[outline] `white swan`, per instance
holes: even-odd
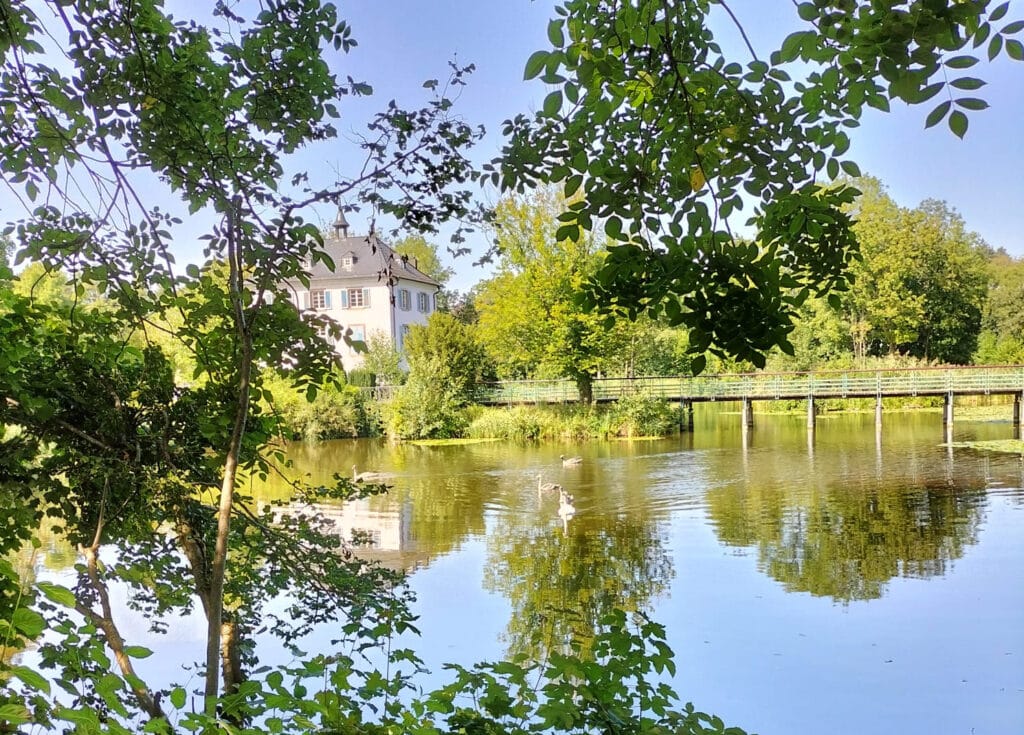
[[[567,457],[564,455],[559,455],[563,466],[567,467],[572,466],[577,466],[583,463],[583,459],[579,456]]]
[[[369,471],[361,473],[357,472],[357,466],[353,464],[352,469],[354,482],[378,482],[392,477],[389,474]]]
[[[576,511],[576,508],[574,504],[574,496],[561,489],[559,491],[559,502],[558,515],[564,519],[568,518],[574,515]]]
[[[540,473],[537,477],[538,481],[538,493],[558,491],[562,493],[562,486],[555,483],[544,483]]]

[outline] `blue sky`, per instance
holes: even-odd
[[[477,160],[488,160],[500,152],[502,120],[538,108],[548,90],[543,83],[522,81],[524,62],[533,51],[546,46],[546,23],[553,14],[554,0],[354,0],[340,3],[340,14],[350,22],[359,45],[347,55],[338,54],[330,61],[336,72],[373,84],[375,95],[365,100],[343,100],[339,128],[343,137],[361,129],[369,117],[394,97],[400,105],[415,106],[425,101],[424,79],[446,77],[449,59],[478,67],[458,100],[457,109],[468,122],[486,125],[488,137],[477,149]],[[869,111],[861,127],[851,132],[851,154],[865,171],[883,180],[896,202],[910,207],[927,198],[943,199],[963,214],[969,228],[979,232],[988,243],[1024,258],[1024,64],[1002,60],[995,64],[978,64],[978,75],[990,82],[981,92],[992,108],[972,115],[967,140],[961,141],[943,127],[924,130],[924,119],[931,106],[911,109],[897,104],[890,115]],[[759,54],[765,56],[794,28],[795,8],[785,0],[734,0],[729,4],[743,22]],[[295,157],[295,169],[309,169],[314,182],[325,184],[333,179],[332,171],[351,172],[358,163],[354,146],[341,140],[313,148]],[[190,220],[176,235],[180,261],[198,259],[197,236],[208,229],[210,223],[200,215]],[[451,285],[463,290],[488,274],[465,257],[451,263],[458,272]],[[0,191],[0,221],[20,217]],[[740,49],[736,34],[723,27],[719,37],[727,49]],[[1024,17],[1024,0],[1013,0],[1007,20]],[[364,213],[350,216],[354,231],[366,231],[368,215]],[[334,212],[326,208],[316,213],[325,224],[333,220]],[[484,234],[470,242],[478,253],[487,245]],[[176,6],[176,14],[183,17],[194,5],[184,2]],[[480,193],[485,200],[494,203],[494,191]],[[444,236],[434,239],[445,246]]]

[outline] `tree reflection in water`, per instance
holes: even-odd
[[[803,489],[732,484],[710,490],[707,497],[709,515],[721,541],[732,546],[756,546],[761,570],[785,585],[788,591],[801,591],[847,603],[881,597],[889,580],[897,576],[925,578],[944,575],[950,562],[961,557],[966,546],[976,543],[986,500],[985,489],[934,483],[915,488],[892,486],[866,489],[853,487]]]
[[[543,660],[553,653],[567,653],[574,644],[585,657],[590,652],[599,621],[614,608],[630,611],[647,610],[651,600],[665,590],[674,573],[664,542],[664,529],[637,518],[625,517],[610,519],[578,515],[564,524],[554,520],[551,525],[525,528],[504,519],[495,528],[488,539],[488,561],[484,578],[484,588],[505,594],[512,608],[505,636],[509,656],[522,655],[533,660]]]

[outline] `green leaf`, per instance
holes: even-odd
[[[541,50],[533,53],[527,60],[524,73],[524,80],[529,80],[534,78],[539,75],[544,68],[551,52]]]
[[[962,55],[953,57],[945,61],[945,67],[956,69],[963,69],[968,68],[978,63],[978,59],[971,55]]]
[[[622,222],[620,218],[616,216],[613,216],[608,218],[605,222],[604,230],[607,235],[612,238],[618,240],[622,240]]]
[[[964,113],[956,109],[949,117],[948,123],[950,130],[960,138],[963,139],[968,129],[968,119]]]
[[[170,701],[175,708],[180,709],[184,707],[186,703],[187,697],[185,690],[181,687],[177,687],[170,692]]]
[[[560,49],[564,44],[563,24],[563,20],[554,19],[549,22],[547,29],[547,33],[548,39],[553,46]]]
[[[24,608],[17,608],[11,616],[11,622],[15,630],[32,640],[42,633],[45,628],[45,621],[41,615],[35,611]]]
[[[862,175],[859,167],[855,162],[847,160],[841,162],[842,170],[848,175],[854,178],[858,178]]]
[[[125,646],[124,651],[125,655],[134,658],[146,658],[152,655],[152,651],[146,647],[140,646]]]
[[[580,227],[576,224],[567,224],[559,227],[555,234],[556,241],[563,241],[568,240],[575,241],[579,239],[580,233]]]
[[[929,100],[941,91],[945,85],[945,82],[938,82],[923,88],[921,91],[913,96],[913,103],[920,103]]]
[[[812,3],[800,3],[797,8],[799,17],[805,21],[814,21],[818,16],[818,11]]]
[[[1014,39],[1006,41],[1005,45],[1007,54],[1012,58],[1019,61],[1024,60],[1024,43]]]
[[[0,722],[5,722],[11,725],[18,725],[26,723],[31,720],[31,713],[24,705],[12,703],[0,705]]]
[[[997,7],[990,13],[989,18],[990,21],[997,21],[1004,17],[1008,10],[1009,6],[1009,2],[1004,2],[1003,4]]]
[[[995,59],[1002,49],[1002,42],[1003,44],[1002,36],[997,34],[992,39],[989,44],[987,52],[990,61]]]
[[[963,90],[972,90],[979,89],[987,83],[979,78],[964,77],[951,81],[950,84],[954,87]]]
[[[691,362],[691,370],[692,374],[697,375],[703,372],[706,367],[707,361],[707,356],[702,354],[695,356]]]
[[[1020,21],[1015,21],[1008,24],[1002,29],[1001,33],[1004,35],[1013,35],[1018,33],[1022,30],[1024,30],[1024,20],[1018,20]]]
[[[57,604],[70,608],[75,608],[76,600],[74,593],[65,587],[48,582],[38,582],[37,587],[43,594],[48,599]]]
[[[956,105],[970,110],[983,110],[989,107],[989,104],[984,100],[976,98],[957,98],[955,101]]]
[[[544,100],[543,107],[544,114],[549,117],[553,117],[557,116],[561,109],[563,96],[560,90],[556,90],[550,93]]]
[[[583,175],[575,174],[568,177],[567,178],[564,185],[564,196],[567,198],[571,198],[579,189],[583,181]]]
[[[780,54],[782,62],[790,62],[797,58],[803,43],[805,32],[795,32],[785,38],[780,49]]]
[[[41,674],[25,666],[15,666],[10,669],[10,674],[22,680],[28,686],[35,691],[50,694],[50,684]]]
[[[932,127],[940,122],[947,115],[951,108],[952,102],[948,100],[935,107],[926,118],[925,127],[928,128]]]

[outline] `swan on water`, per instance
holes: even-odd
[[[564,455],[559,455],[563,466],[567,467],[572,466],[576,466],[581,464],[583,460],[580,456],[567,457]]]
[[[389,478],[390,474],[368,471],[361,473],[357,472],[357,465],[352,465],[353,479],[356,482],[378,482]]]
[[[576,510],[574,503],[574,496],[561,489],[559,491],[559,505],[558,512],[559,516],[566,518],[575,514]]]
[[[537,477],[538,481],[538,493],[558,491],[562,493],[562,489],[561,485],[554,483],[544,483],[540,473]]]

